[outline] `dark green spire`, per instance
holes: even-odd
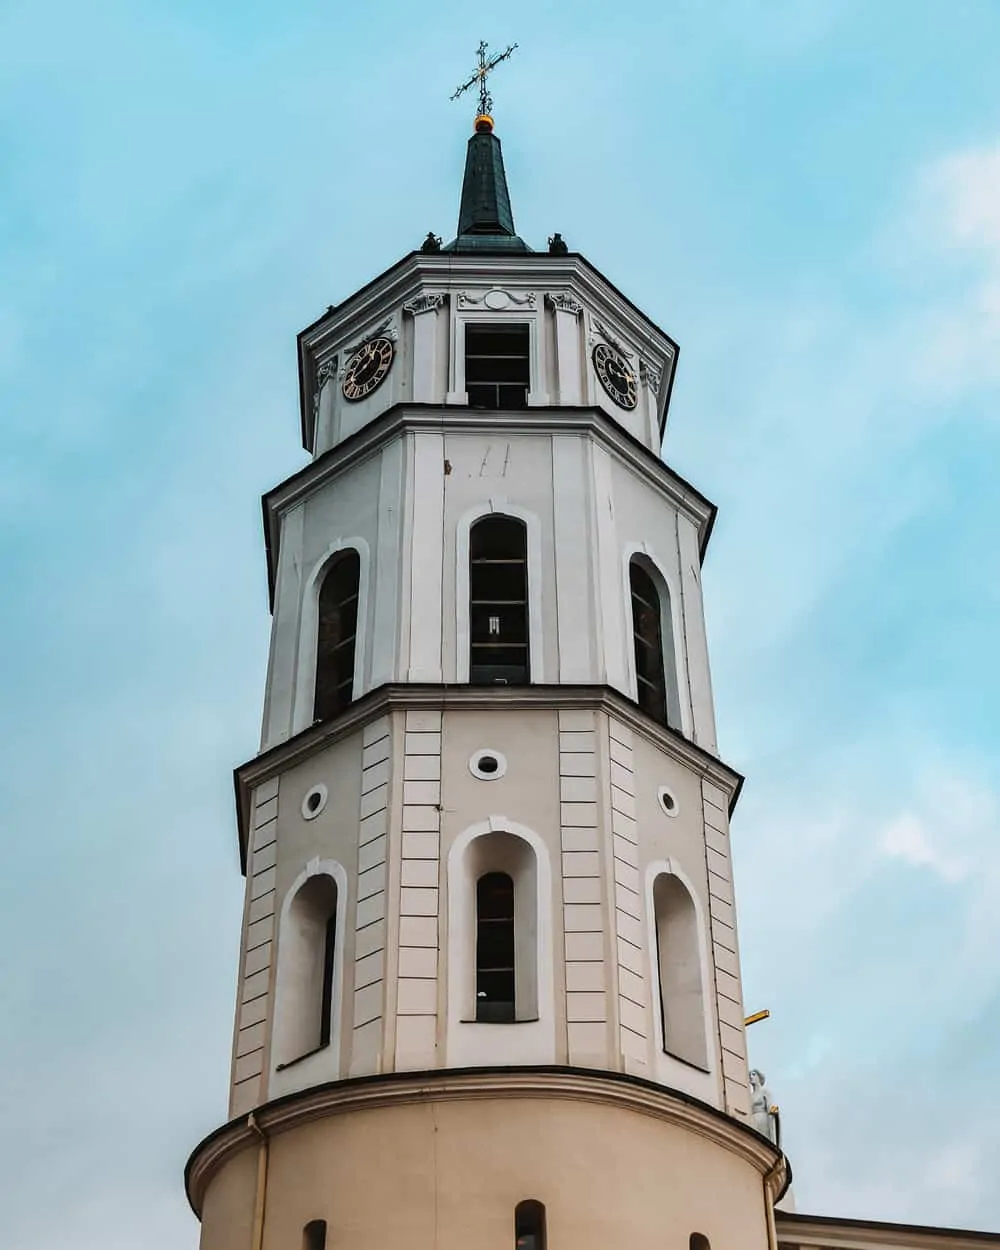
[[[500,141],[492,132],[492,123],[485,115],[477,118],[477,131],[469,138],[461,198],[457,238],[443,250],[454,252],[527,252],[531,250],[516,234],[504,166]]]

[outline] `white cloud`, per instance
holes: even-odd
[[[1000,141],[943,154],[929,160],[916,174],[901,218],[889,228],[895,241],[890,248],[915,289],[908,326],[910,374],[920,395],[955,395],[975,386],[1000,384]]]
[[[992,252],[996,262],[1000,264],[1000,141],[992,144],[951,153],[932,161],[924,170],[921,179],[924,188],[937,203],[940,218],[952,242]]]
[[[907,789],[908,806],[885,821],[875,834],[875,845],[881,857],[928,869],[946,884],[965,886],[964,947],[967,959],[988,952],[995,940],[1000,940],[1000,922],[991,901],[1000,879],[1000,799],[982,775],[975,776],[967,762],[964,772],[957,763],[950,767],[926,761]]]
[[[920,818],[909,812],[904,812],[890,821],[878,836],[877,845],[881,853],[888,857],[902,860],[914,866],[926,866],[946,881],[956,882],[964,879],[968,874],[970,867],[968,861],[944,855],[932,844],[931,836]]]

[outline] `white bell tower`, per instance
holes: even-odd
[[[382,1250],[386,1246],[553,1250],[774,1247],[772,1206],[788,1180],[783,1156],[748,1126],[748,1079],[727,821],[742,779],[717,757],[700,572],[715,508],[659,459],[678,346],[557,234],[540,253],[516,236],[499,141],[483,112],[469,141],[457,237],[444,247],[434,236],[299,335],[302,437],[311,462],[263,498],[273,624],[260,754],[236,771],[239,841],[247,880],[228,1122],[194,1151],[186,1179],[206,1250]]]

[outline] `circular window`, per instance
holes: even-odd
[[[311,820],[320,814],[326,805],[328,797],[327,787],[322,784],[317,784],[310,789],[303,798],[301,808],[302,816],[307,820]]]
[[[475,752],[469,760],[469,770],[475,777],[485,780],[493,780],[503,776],[506,772],[507,762],[504,756],[496,750],[485,748]]]
[[[657,795],[658,802],[665,814],[671,817],[676,817],[679,812],[679,806],[676,797],[670,789],[662,785],[658,790]]]

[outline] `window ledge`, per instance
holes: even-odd
[[[662,1052],[671,1059],[687,1067],[705,1074],[710,1074],[711,1068],[691,1060],[686,1059],[663,1046]]]
[[[530,1017],[532,1018],[518,1019],[511,1021],[482,1021],[474,1019],[462,1018],[458,1023],[465,1024],[491,1025],[502,1027],[509,1027],[524,1024],[538,1023],[541,1017]]]
[[[326,1042],[285,1063],[279,1064],[275,1067],[275,1072],[281,1072],[291,1068],[318,1053],[329,1048],[330,1043]]]

